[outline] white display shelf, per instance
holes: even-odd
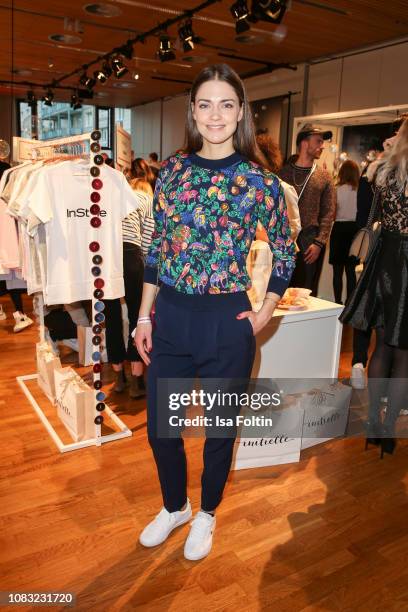
[[[341,305],[317,298],[310,298],[307,310],[295,311],[276,309],[270,322],[257,336],[257,350],[252,374],[252,378],[287,378],[296,379],[337,378],[341,346],[342,326],[338,318],[343,309]]]

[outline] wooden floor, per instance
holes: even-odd
[[[1,494],[0,517],[1,533],[1,591],[73,591],[77,596],[77,610],[230,611],[273,610],[277,612],[318,611],[408,611],[408,442],[400,442],[395,454],[380,461],[377,448],[364,452],[361,437],[329,443],[304,451],[301,463],[235,472],[230,478],[224,500],[218,512],[213,551],[208,558],[196,564],[183,559],[183,545],[188,527],[177,530],[161,548],[148,550],[138,544],[138,533],[159,509],[161,502],[155,470],[146,439],[144,401],[115,403],[119,414],[132,429],[134,437],[104,445],[61,455],[15,381],[15,376],[34,372],[35,328],[13,335],[11,311],[7,298],[1,298],[9,317],[0,323]],[[201,466],[201,440],[189,440],[189,493],[194,509],[199,509],[199,477]],[[351,353],[343,351],[342,374],[348,375]]]

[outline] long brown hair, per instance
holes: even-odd
[[[152,170],[146,161],[142,158],[135,158],[132,163],[131,176],[131,180],[140,179],[149,182],[153,189],[154,188],[155,176]]]
[[[276,174],[278,174],[282,166],[282,155],[278,145],[270,135],[266,134],[260,134],[256,136],[257,144],[265,158],[268,165],[267,166],[268,170]]]
[[[357,190],[359,182],[360,176],[360,170],[358,165],[355,161],[351,160],[347,160],[343,162],[340,168],[337,180],[337,186],[346,185],[350,185],[354,191]]]
[[[192,106],[195,102],[197,92],[201,85],[208,81],[217,80],[228,83],[234,90],[238,98],[240,106],[243,107],[243,114],[241,119],[233,136],[233,146],[236,152],[240,153],[244,157],[263,166],[267,165],[264,158],[256,143],[255,131],[250,106],[243,83],[237,73],[228,64],[214,64],[205,68],[198,74],[193,83],[191,88],[187,113],[185,144],[184,149],[187,153],[191,153],[199,151],[203,145],[203,139],[197,128],[193,115]]]
[[[134,191],[141,191],[146,193],[151,196],[153,196],[153,190],[151,185],[149,182],[142,178],[135,178],[130,181],[130,185]]]

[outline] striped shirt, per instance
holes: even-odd
[[[123,242],[131,243],[137,246],[141,247],[144,256],[146,256],[151,240],[152,234],[154,229],[153,210],[153,201],[152,196],[142,191],[137,191],[139,204],[138,208],[131,212],[122,222],[122,228]]]

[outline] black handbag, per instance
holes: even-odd
[[[319,231],[319,226],[309,226],[308,228],[302,229],[297,238],[296,242],[299,249],[303,254],[307,250],[314,241],[318,235]]]

